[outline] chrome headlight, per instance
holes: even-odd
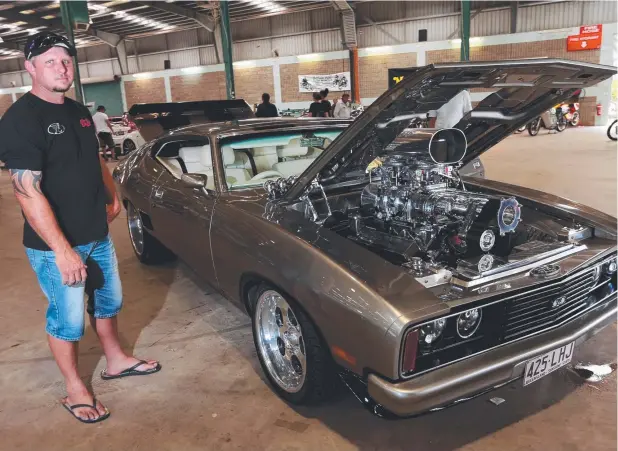
[[[606,274],[611,276],[612,275],[616,272],[618,268],[618,264],[616,260],[617,259],[611,259],[611,260],[607,262],[605,266],[605,270]]]
[[[436,341],[440,336],[444,330],[446,323],[446,319],[442,318],[425,325],[420,328],[420,341],[425,343],[430,344]]]
[[[457,322],[456,327],[457,333],[460,337],[465,339],[470,337],[477,331],[482,319],[482,309],[471,309],[460,314],[457,318]]]

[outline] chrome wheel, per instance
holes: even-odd
[[[307,367],[306,349],[301,327],[294,312],[288,303],[280,294],[273,290],[266,290],[258,299],[255,312],[256,344],[268,372],[271,377],[281,389],[289,393],[296,393],[301,390],[306,379]]]
[[[127,218],[129,231],[131,242],[135,251],[138,255],[142,255],[144,250],[144,234],[142,220],[140,215],[137,209],[131,204],[128,205]]]

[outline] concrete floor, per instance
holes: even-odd
[[[204,450],[452,450],[616,450],[616,374],[600,383],[586,384],[565,368],[524,389],[519,382],[452,408],[414,419],[391,421],[374,418],[346,391],[330,405],[311,409],[291,407],[280,400],[265,382],[254,350],[248,318],[210,288],[200,283],[182,263],[154,268],[140,265],[132,254],[123,214],[112,226],[124,285],[125,308],[120,317],[123,345],[143,357],[160,359],[164,369],[156,375],[104,382],[98,376],[105,362],[90,328],[80,347],[81,372],[113,414],[107,421],[94,425],[79,424],[56,402],[63,394],[62,380],[48,350],[44,330],[45,302],[21,248],[21,215],[12,196],[8,174],[4,171],[0,175],[0,301],[0,450]],[[525,134],[512,136],[483,157],[488,177],[538,188],[587,203],[611,214],[616,214],[616,144],[608,141],[603,128],[572,129],[555,136],[544,131],[534,139]],[[580,348],[573,361],[601,363],[616,362],[616,325],[612,325]],[[507,401],[497,407],[488,400],[495,395]]]

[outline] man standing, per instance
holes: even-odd
[[[256,113],[256,117],[279,117],[278,112],[276,106],[270,103],[270,95],[267,93],[262,93],[262,102],[257,108]]]
[[[103,379],[150,374],[162,368],[157,361],[139,360],[124,353],[119,342],[116,317],[122,306],[122,291],[114,245],[109,235],[108,224],[119,214],[121,207],[111,174],[102,158],[98,154],[98,143],[88,108],[64,96],[73,82],[75,48],[63,37],[47,31],[30,36],[25,46],[25,67],[32,79],[32,89],[11,106],[0,122],[0,157],[10,171],[15,195],[25,218],[23,242],[27,256],[49,304],[46,315],[46,330],[51,351],[65,380],[67,395],[60,403],[79,420],[90,423],[107,419],[109,410],[90,393],[78,375],[78,343],[83,335],[85,324],[84,294],[88,294],[88,311],[91,324],[101,343],[106,359],[106,368],[101,375]]]
[[[93,118],[95,129],[98,137],[105,147],[103,153],[105,159],[107,159],[108,155],[113,157],[116,161],[118,158],[115,151],[115,146],[112,135],[112,127],[108,115],[104,112],[106,111],[105,106],[101,105],[97,107],[97,112],[92,116]]]
[[[348,93],[344,93],[341,98],[341,100],[336,103],[334,109],[334,117],[341,119],[349,119],[351,116],[351,106],[349,100],[350,97]]]

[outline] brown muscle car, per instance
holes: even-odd
[[[135,253],[144,264],[177,256],[251,316],[259,361],[274,390],[289,403],[309,403],[327,399],[340,379],[377,415],[408,416],[439,409],[518,379],[526,386],[570,362],[579,345],[616,319],[616,219],[584,205],[546,193],[489,180],[461,172],[487,150],[544,111],[580,90],[612,77],[616,68],[557,59],[530,60],[438,64],[421,67],[380,97],[354,121],[319,119],[255,119],[244,100],[134,105],[130,111],[147,142],[113,170],[128,215],[128,226]],[[411,128],[411,123],[442,107],[465,88],[493,91],[451,129]],[[561,169],[559,162],[547,171]]]

